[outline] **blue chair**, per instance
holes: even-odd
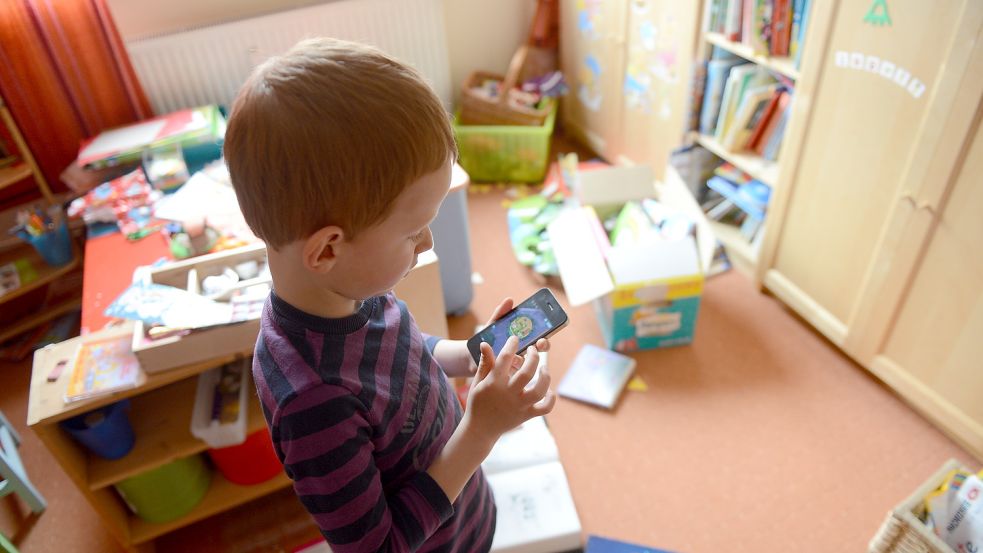
[[[21,441],[19,436],[14,428],[0,411],[0,498],[16,492],[36,515],[40,513],[46,508],[46,502],[28,478],[17,449]]]

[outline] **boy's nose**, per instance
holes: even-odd
[[[424,237],[418,245],[416,249],[417,254],[427,251],[433,248],[434,244],[433,235],[431,229],[427,227]]]

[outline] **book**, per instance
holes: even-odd
[[[738,59],[712,59],[707,63],[706,82],[699,122],[699,133],[707,135],[713,135],[716,127],[722,102],[723,93],[729,74],[734,67],[742,62]]]
[[[719,141],[725,136],[731,118],[734,107],[734,103],[738,101],[738,97],[743,94],[743,88],[751,77],[760,70],[755,64],[747,63],[732,68],[727,76],[716,123],[713,136]]]
[[[743,6],[742,5],[744,0],[728,0],[724,20],[724,33],[727,39],[733,41],[739,41],[741,37]]]
[[[791,11],[790,6],[791,0],[774,0],[772,9],[771,32],[770,54],[773,56],[788,56],[789,52],[790,35],[791,27]]]
[[[772,117],[775,112],[781,97],[782,88],[780,86],[773,94],[767,103],[762,112],[754,124],[754,128],[746,143],[746,149],[753,151],[760,140]]]
[[[744,150],[759,120],[779,85],[775,83],[750,88],[744,95],[737,110],[730,128],[721,143],[724,148],[736,152]]]
[[[801,14],[801,24],[798,30],[797,36],[799,45],[794,58],[795,67],[798,69],[800,65],[802,53],[804,49],[804,39],[808,23],[809,15],[811,4],[811,0],[804,0],[802,5]]]
[[[550,432],[543,417],[537,417],[526,422],[501,437],[481,465],[494,495],[497,508],[497,521],[491,549],[492,553],[550,553],[581,548],[581,526],[554,438]]]
[[[746,24],[745,28],[746,34],[741,41],[750,46],[755,54],[767,55],[770,49],[771,31],[772,4],[771,0],[748,0],[745,15]]]
[[[707,186],[730,201],[753,219],[763,220],[770,197],[770,187],[759,181],[753,180],[745,184],[737,185],[730,181],[719,176],[715,176],[707,180]]]
[[[761,134],[758,138],[756,143],[750,147],[757,155],[763,155],[765,148],[771,139],[777,127],[785,112],[789,110],[789,105],[791,96],[789,91],[781,91],[773,112]]]
[[[762,155],[763,158],[770,161],[776,161],[779,154],[781,145],[783,141],[783,136],[790,114],[791,109],[787,108],[782,111],[772,134],[764,148]]]
[[[594,535],[589,535],[585,546],[584,553],[672,553],[666,550],[653,548],[632,543],[615,540]]]
[[[131,348],[132,337],[129,332],[121,335],[109,336],[92,339],[83,339],[79,344],[70,363],[71,375],[63,400],[67,403],[100,396],[136,386],[142,372],[139,363]]]
[[[791,14],[791,26],[789,34],[789,47],[788,56],[797,60],[799,50],[801,46],[801,38],[800,33],[801,29],[804,0],[793,0]]]
[[[587,343],[581,349],[556,390],[560,396],[591,404],[608,409],[612,409],[634,372],[636,363],[633,358]]]

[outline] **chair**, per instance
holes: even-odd
[[[17,450],[21,440],[15,429],[0,411],[0,498],[12,493],[17,493],[36,515],[40,513],[46,508],[46,502],[28,478]]]

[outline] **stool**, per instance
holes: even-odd
[[[10,424],[0,411],[0,454],[0,498],[15,492],[27,503],[33,513],[41,513],[46,507],[46,502],[28,478],[17,450],[21,440],[15,429]]]

